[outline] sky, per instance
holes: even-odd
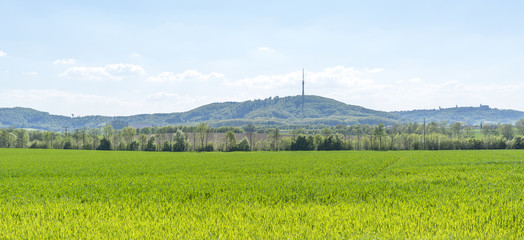
[[[302,69],[305,69],[305,91],[307,95],[317,95],[377,110],[392,111],[446,107],[489,105],[494,108],[524,110],[524,24],[524,1],[441,0],[391,1],[306,1],[203,1],[110,1],[44,1],[0,0],[0,107],[26,107],[66,116],[106,115],[117,116],[147,113],[166,113],[187,111],[202,105],[216,102],[239,101],[301,95]]]

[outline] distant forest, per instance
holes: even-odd
[[[376,125],[358,124],[349,126],[345,125],[340,125],[315,129],[308,129],[299,127],[283,130],[278,128],[258,127],[252,124],[241,127],[211,127],[205,123],[201,123],[196,126],[171,126],[138,128],[128,127],[116,130],[110,125],[100,128],[89,129],[85,128],[59,132],[19,129],[12,128],[0,129],[0,147],[7,148],[75,149],[82,150],[152,151],[180,152],[185,151],[322,151],[345,150],[439,150],[478,149],[524,149],[524,119],[520,119],[514,124],[482,124],[476,128],[457,122],[450,124],[443,122],[415,123],[402,124],[398,123],[388,126],[381,123]]]

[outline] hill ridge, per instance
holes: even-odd
[[[295,96],[273,97],[236,102],[231,101],[210,103],[184,112],[145,114],[140,114],[128,116],[115,116],[115,117],[95,115],[90,116],[74,117],[55,115],[29,108],[20,107],[8,108],[0,108],[0,127],[31,128],[35,129],[59,131],[64,129],[99,128],[111,123],[117,129],[127,126],[142,127],[173,125],[194,125],[201,122],[205,122],[214,127],[225,126],[242,126],[250,124],[269,126],[302,125],[300,126],[323,125],[332,126],[336,125],[371,124],[383,123],[387,125],[404,122],[422,122],[425,117],[427,122],[435,121],[437,122],[446,121],[450,123],[458,121],[473,125],[478,125],[483,122],[512,123],[524,117],[524,112],[513,110],[499,110],[482,105],[478,107],[464,107],[388,112],[374,110],[354,105],[347,104],[334,99],[312,95],[306,95],[303,113],[301,108],[302,100],[301,95]]]
[[[172,125],[190,125],[205,122],[212,126],[241,126],[249,124],[280,126],[285,125],[332,125],[343,124],[348,125],[361,123],[366,124],[375,124],[381,122],[388,124],[397,123],[397,118],[394,114],[368,109],[360,106],[350,105],[333,99],[312,95],[305,95],[304,113],[301,112],[302,97],[300,96],[272,97],[261,99],[249,100],[241,102],[219,102],[207,104],[184,112],[145,114],[140,114],[129,116],[117,116],[113,117],[96,115],[91,116],[73,117],[55,115],[29,108],[0,108],[0,127],[33,128],[47,130],[60,130],[66,127],[73,129],[82,128],[93,128],[102,127],[107,124],[117,123],[115,128],[120,128],[126,125],[137,127]]]

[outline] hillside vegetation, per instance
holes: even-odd
[[[97,116],[72,117],[55,115],[27,108],[0,108],[0,128],[29,128],[56,131],[61,131],[65,129],[98,128],[111,124],[116,130],[129,126],[137,128],[172,125],[195,125],[204,122],[213,127],[228,126],[244,126],[250,124],[273,127],[294,125],[301,126],[307,126],[320,125],[327,126],[383,123],[387,126],[397,123],[405,122],[422,122],[425,117],[427,122],[438,122],[445,121],[449,123],[462,122],[468,125],[479,125],[483,123],[513,123],[524,117],[524,112],[509,110],[502,110],[485,107],[464,107],[435,110],[420,110],[393,112],[377,111],[358,106],[346,104],[335,100],[318,96],[305,96],[305,103],[302,110],[302,96],[292,96],[288,97],[278,97],[240,102],[228,102],[208,104],[186,112],[173,113],[144,114],[129,116],[119,116],[115,117]]]
[[[367,109],[359,106],[349,105],[332,99],[316,96],[305,96],[305,104],[302,112],[302,100],[301,96],[281,98],[277,97],[259,100],[236,102],[212,103],[186,112],[163,114],[144,114],[125,117],[110,117],[100,116],[72,117],[60,116],[25,108],[6,108],[0,109],[0,127],[31,128],[46,130],[62,130],[66,127],[71,129],[103,127],[107,124],[111,124],[117,129],[127,126],[142,127],[174,125],[195,125],[201,122],[206,122],[211,126],[241,126],[251,124],[270,126],[291,125],[323,125],[334,126],[340,124],[346,125],[359,124],[376,124],[380,123],[391,124],[398,122],[396,116],[390,113]]]

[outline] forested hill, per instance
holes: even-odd
[[[59,130],[64,130],[66,127],[70,129],[77,128],[93,128],[101,126],[108,121],[112,121],[113,118],[100,116],[91,116],[75,118],[58,115],[52,115],[48,113],[27,108],[14,107],[16,108],[0,108],[0,128],[6,128],[10,127],[21,128],[27,128],[58,131]]]
[[[332,99],[316,96],[305,96],[303,110],[302,108],[302,96],[295,96],[291,97],[277,97],[259,100],[240,102],[216,103],[203,106],[181,114],[173,118],[165,120],[169,123],[172,122],[176,123],[181,122],[201,122],[205,121],[215,125],[230,125],[237,126],[252,123],[263,125],[309,124],[312,125],[320,124],[331,125],[344,124],[348,125],[361,123],[362,124],[392,123],[397,122],[395,114],[367,109],[359,106],[349,105]]]
[[[269,126],[300,125],[306,126],[323,125],[333,126],[340,124],[346,125],[359,124],[373,124],[382,123],[389,125],[399,122],[422,122],[425,117],[427,122],[439,122],[444,121],[451,123],[459,121],[472,125],[479,125],[486,122],[495,123],[512,123],[524,117],[524,112],[509,110],[492,109],[486,106],[476,107],[463,107],[434,110],[419,110],[395,112],[384,112],[367,109],[359,106],[349,105],[332,99],[316,96],[305,96],[305,104],[302,110],[302,96],[294,96],[290,97],[278,97],[240,102],[213,103],[185,112],[178,113],[148,114],[120,117],[93,116],[77,117],[71,117],[55,115],[27,108],[0,108],[0,128],[6,128],[10,127],[62,131],[66,129],[97,128],[110,124],[117,130],[126,126],[142,128],[153,126],[176,125],[194,125],[203,121],[212,127],[227,126],[243,126],[250,124]]]
[[[205,122],[212,126],[242,126],[252,123],[258,125],[274,126],[291,125],[334,125],[343,124],[347,125],[356,124],[375,124],[379,123],[392,124],[397,122],[397,117],[391,113],[376,111],[357,106],[346,104],[332,99],[316,96],[305,96],[305,103],[302,111],[302,96],[293,96],[291,97],[278,97],[240,102],[212,103],[186,112],[178,113],[154,114],[145,114],[123,117],[90,116],[73,118],[64,116],[52,115],[48,113],[26,108],[0,108],[0,127],[30,128],[48,130],[56,130],[87,128],[103,127],[107,124],[111,124],[117,129],[126,126],[138,127],[172,125],[190,125]]]
[[[438,122],[445,121],[449,123],[458,122],[463,122],[469,125],[474,125],[478,126],[483,123],[509,123],[513,124],[518,120],[524,118],[524,112],[513,110],[502,110],[494,108],[489,108],[489,106],[482,105],[479,107],[463,107],[447,108],[428,110],[415,110],[407,111],[391,112],[398,116],[400,121],[417,122],[423,122],[424,117],[427,122]]]

